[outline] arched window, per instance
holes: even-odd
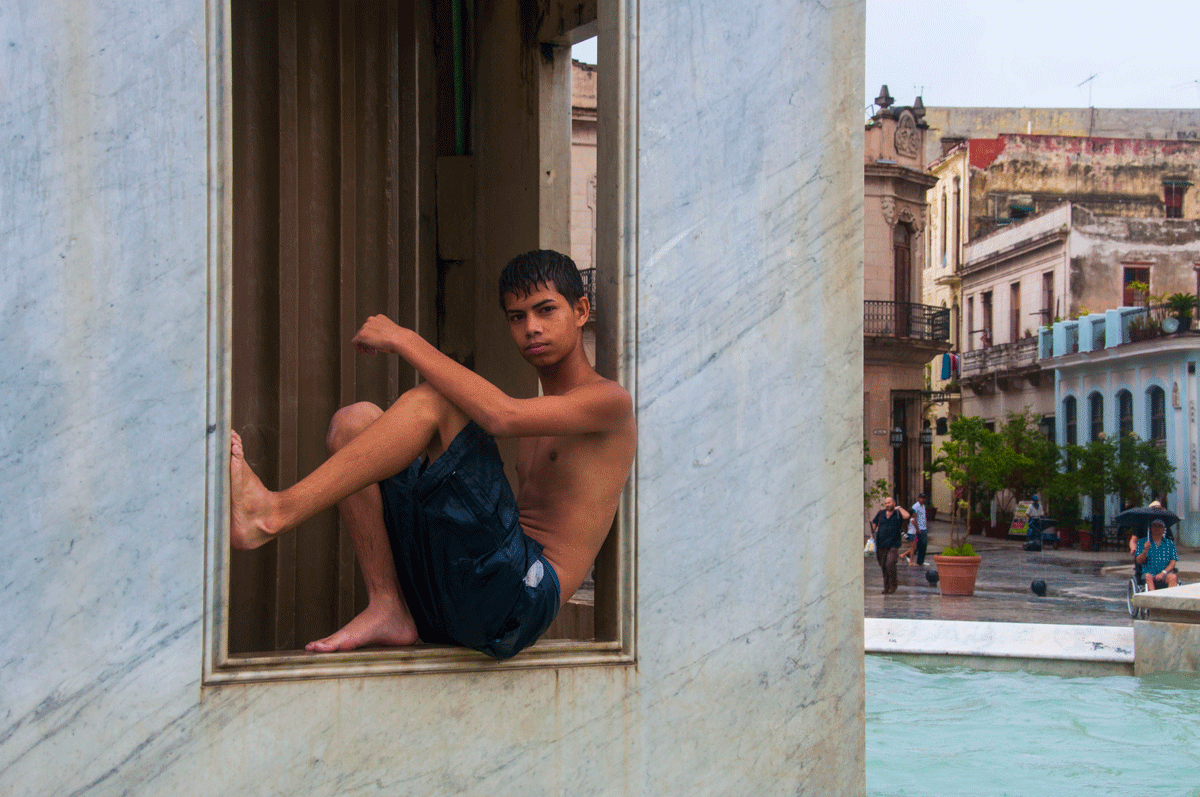
[[[1074,396],[1067,396],[1063,402],[1063,409],[1065,436],[1066,444],[1071,445],[1077,444],[1077,413],[1076,400]]]
[[[1103,418],[1103,397],[1101,393],[1097,392],[1093,392],[1089,397],[1090,433],[1089,440],[1098,440],[1103,433],[1104,429]]]
[[[1124,436],[1133,433],[1133,404],[1131,391],[1126,390],[1122,390],[1117,393],[1117,408],[1119,436]]]
[[[1147,391],[1147,403],[1149,414],[1149,435],[1151,440],[1161,448],[1165,448],[1166,442],[1165,392],[1160,386],[1152,386]]]

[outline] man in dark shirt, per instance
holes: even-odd
[[[876,544],[876,556],[883,575],[884,587],[882,594],[888,594],[896,591],[898,584],[896,568],[902,537],[903,524],[910,518],[910,512],[898,506],[893,498],[889,496],[884,499],[884,508],[878,512],[871,523],[872,536]]]

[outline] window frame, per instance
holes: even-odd
[[[1147,439],[1164,449],[1167,443],[1166,403],[1165,389],[1159,385],[1150,385],[1145,391],[1146,397]],[[1156,407],[1156,403],[1160,403],[1161,411]],[[1160,402],[1156,402],[1156,397],[1160,398]],[[1155,433],[1161,430],[1161,434]]]
[[[1089,442],[1103,439],[1099,436],[1104,434],[1104,395],[1098,390],[1090,393],[1088,397],[1089,423]]]
[[[1078,438],[1077,417],[1077,398],[1073,395],[1068,395],[1063,398],[1064,432],[1064,441],[1066,445],[1077,445]]]
[[[233,186],[232,26],[229,0],[206,5],[207,65],[206,108],[209,121],[207,141],[207,287],[209,296],[207,322],[206,487],[204,529],[205,549],[202,685],[213,686],[266,681],[354,677],[415,673],[453,673],[550,667],[636,664],[635,640],[637,459],[624,489],[611,534],[616,587],[610,640],[542,640],[512,659],[497,661],[475,651],[441,645],[314,655],[301,651],[230,656],[228,649],[230,575],[229,516],[229,445],[232,397],[232,230]],[[600,4],[600,62],[612,66],[599,98],[601,117],[612,121],[600,130],[601,144],[611,155],[597,165],[603,180],[597,224],[598,266],[613,278],[602,281],[603,304],[613,310],[597,323],[598,365],[629,391],[637,407],[636,285],[637,273],[637,98],[636,0],[608,0]]]
[[[1134,420],[1133,397],[1131,390],[1123,388],[1116,393],[1116,419],[1119,438],[1134,432]]]
[[[1183,208],[1186,192],[1191,183],[1185,179],[1179,178],[1169,178],[1163,180],[1164,212],[1164,217],[1168,219],[1184,219]]]

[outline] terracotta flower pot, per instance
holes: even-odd
[[[935,555],[934,560],[939,577],[939,586],[943,595],[950,596],[971,596],[974,592],[977,574],[981,560],[981,556],[951,556]]]

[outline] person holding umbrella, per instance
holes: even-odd
[[[1147,522],[1155,516],[1143,514],[1135,519],[1141,521],[1140,532],[1135,530],[1129,539],[1129,551],[1131,556],[1135,556],[1139,541],[1139,537],[1146,534],[1148,530]],[[1116,518],[1117,523],[1128,514],[1151,512],[1162,515],[1164,520],[1172,514],[1164,510],[1159,500],[1154,500],[1143,510],[1135,508],[1123,513]],[[1171,522],[1178,522],[1176,518]]]
[[[1147,591],[1152,591],[1158,588],[1174,587],[1178,584],[1175,569],[1177,565],[1177,552],[1173,541],[1165,537],[1166,525],[1162,520],[1156,519],[1151,522],[1148,537],[1139,540],[1135,554],[1135,561],[1141,565]]]

